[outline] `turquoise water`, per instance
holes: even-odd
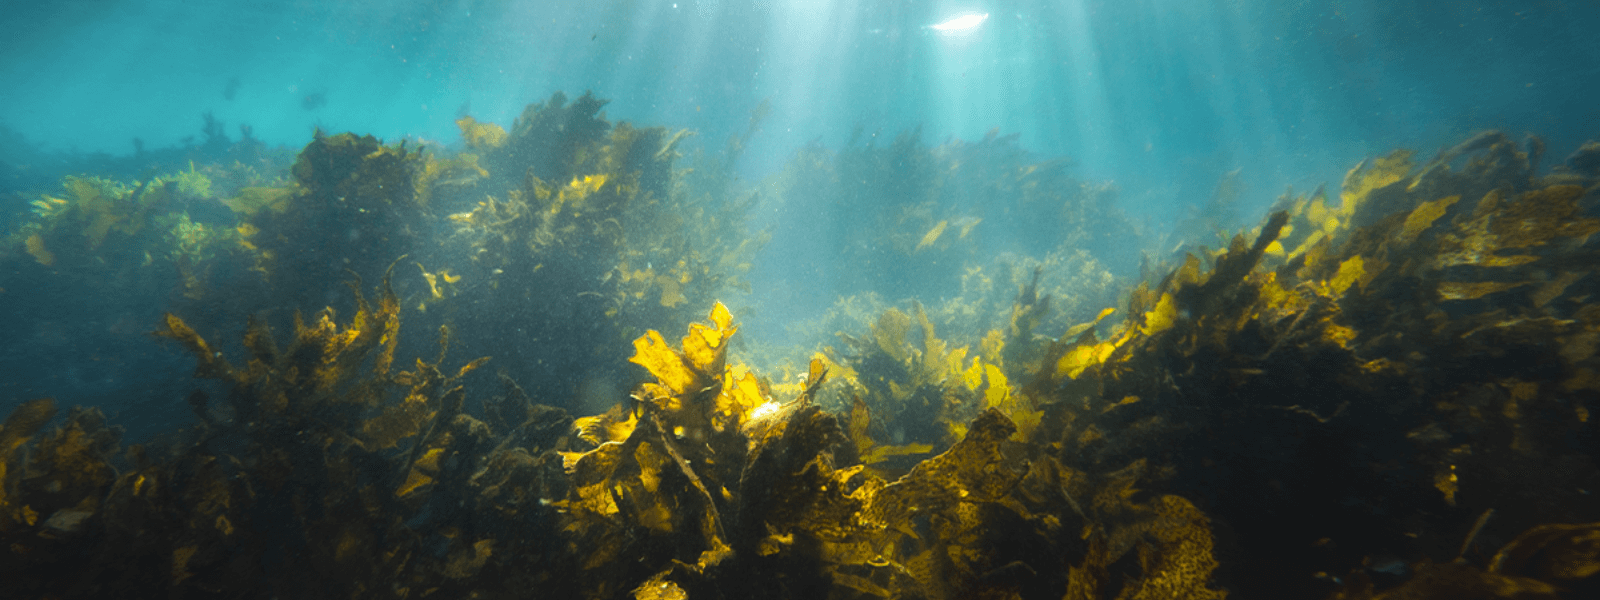
[[[213,139],[201,129],[214,118],[222,143],[239,138],[240,125],[268,146],[299,148],[316,128],[459,146],[454,120],[463,114],[508,126],[523,107],[556,91],[605,97],[609,119],[693,130],[683,148],[720,152],[730,136],[747,134],[753,110],[763,115],[736,167],[752,183],[778,172],[799,148],[881,144],[915,127],[928,145],[1001,133],[1038,159],[1066,159],[1073,178],[1115,186],[1117,208],[1150,239],[1166,234],[1214,196],[1224,177],[1237,195],[1235,217],[1250,223],[1285,189],[1335,183],[1356,161],[1402,147],[1429,153],[1486,128],[1540,135],[1554,157],[1565,157],[1600,126],[1591,98],[1600,84],[1600,52],[1589,40],[1600,9],[1586,2],[1003,2],[615,2],[187,3],[83,1],[30,4],[5,13],[15,33],[0,42],[0,119],[8,220],[26,211],[25,192],[52,189],[64,174],[99,171],[130,181],[146,170],[133,151],[201,146]],[[767,291],[765,320],[749,331],[781,335],[784,321],[821,318],[832,301],[792,291],[821,283],[830,295],[859,292],[823,249],[846,242],[799,225],[838,207],[808,205],[805,198],[767,198],[750,209],[753,229],[771,228],[774,237],[749,277]],[[970,28],[942,31],[931,27],[965,15],[986,15]],[[974,215],[983,198],[957,199]],[[31,386],[26,394],[61,393]]]
[[[5,16],[17,33],[2,43],[7,162],[49,171],[27,151],[130,154],[135,138],[150,149],[199,140],[200,114],[213,114],[232,136],[242,123],[267,144],[299,147],[313,127],[453,143],[457,115],[508,124],[524,105],[556,91],[596,91],[613,119],[694,129],[692,144],[714,149],[746,127],[750,112],[765,101],[771,108],[741,165],[751,178],[769,174],[807,142],[839,148],[858,130],[881,138],[920,125],[925,141],[975,140],[990,130],[1019,135],[1021,146],[1044,157],[1067,157],[1080,178],[1117,182],[1123,210],[1159,231],[1211,194],[1221,176],[1238,168],[1248,214],[1259,212],[1284,188],[1334,181],[1357,160],[1402,146],[1430,152],[1489,127],[1541,135],[1561,157],[1593,133],[1600,52],[1588,41],[1600,9],[1586,2],[820,2],[529,2],[273,3],[54,2],[18,8]],[[988,15],[972,29],[942,32],[929,27],[964,14]],[[757,218],[776,223],[793,216],[794,207],[761,206]],[[777,259],[767,271],[793,273],[799,266]],[[776,248],[807,243],[778,233]]]
[[[293,4],[245,2],[199,7],[184,2],[48,2],[7,12],[16,33],[4,41],[5,121],[10,130],[45,149],[128,154],[134,137],[151,147],[171,145],[197,133],[199,115],[208,111],[229,125],[248,124],[268,144],[301,145],[311,128],[452,141],[458,113],[506,123],[527,103],[556,91],[596,90],[615,119],[692,128],[712,147],[744,128],[749,112],[765,99],[773,105],[748,167],[759,174],[808,141],[840,146],[855,127],[892,132],[920,124],[929,140],[975,139],[991,129],[1020,134],[1024,146],[1043,155],[1071,157],[1085,175],[1124,182],[1131,210],[1159,214],[1182,194],[1207,194],[1220,173],[1241,167],[1259,195],[1275,194],[1286,181],[1311,180],[1363,156],[1401,146],[1433,148],[1485,127],[1538,132],[1560,152],[1581,142],[1594,117],[1581,99],[1594,92],[1597,51],[1587,41],[1599,9],[1585,2],[994,2],[473,2]],[[973,29],[941,33],[928,26],[968,12],[989,15]]]

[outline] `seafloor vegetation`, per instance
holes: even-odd
[[[1487,132],[1422,162],[1401,151],[1353,167],[1336,193],[1286,194],[1259,225],[1229,234],[1223,222],[1195,227],[1227,248],[1165,242],[1143,258],[1143,282],[1117,279],[1141,260],[1123,241],[1139,233],[1112,205],[1113,187],[1074,180],[1060,162],[1037,162],[1007,137],[929,146],[910,132],[886,147],[808,148],[774,179],[747,189],[732,177],[742,138],[717,155],[680,156],[682,133],[606,121],[599,99],[555,97],[530,107],[509,129],[463,117],[464,150],[321,132],[291,163],[270,151],[123,180],[77,175],[30,197],[32,208],[0,245],[0,307],[18,329],[53,304],[109,293],[148,299],[150,328],[196,363],[190,422],[132,446],[97,408],[59,410],[50,398],[24,402],[0,425],[0,579],[6,596],[225,598],[1586,598],[1600,594],[1600,438],[1593,412],[1600,404],[1598,144],[1541,171],[1542,144]],[[765,234],[748,226],[757,194],[837,206],[808,225],[845,241],[833,250],[859,286],[814,328],[838,329],[835,344],[740,346],[738,309]],[[1008,254],[987,252],[998,236],[1016,237]],[[595,389],[594,379],[625,380],[629,389]]]

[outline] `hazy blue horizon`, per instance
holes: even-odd
[[[746,126],[751,111],[765,99],[773,109],[745,156],[747,175],[766,175],[809,141],[842,147],[855,131],[896,133],[919,125],[930,144],[950,138],[976,140],[989,130],[1020,134],[1020,145],[1044,157],[1068,156],[1082,178],[1118,181],[1129,213],[1160,216],[1204,200],[1221,174],[1240,168],[1250,207],[1261,206],[1288,185],[1315,186],[1364,156],[1403,146],[1426,153],[1484,128],[1542,135],[1557,159],[1600,130],[1587,97],[1600,90],[1600,50],[1581,41],[1600,21],[1600,8],[1575,2],[1339,2],[751,2],[243,2],[213,5],[147,2],[57,2],[17,9],[5,17],[20,34],[1,44],[0,80],[10,92],[0,104],[0,122],[46,149],[129,154],[135,137],[151,148],[172,145],[199,132],[201,113],[215,114],[233,137],[244,123],[264,142],[299,147],[314,128],[455,143],[458,114],[509,125],[524,106],[560,91],[608,98],[611,119],[697,130],[697,143],[713,151]],[[989,16],[963,35],[943,35],[927,26],[966,13]]]

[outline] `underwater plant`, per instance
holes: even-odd
[[[458,123],[471,154],[436,155],[358,135],[318,136],[301,155],[292,184],[237,177],[225,186],[197,168],[133,185],[84,178],[41,198],[6,259],[36,272],[97,273],[93,253],[118,266],[143,247],[202,282],[188,304],[217,303],[206,268],[231,258],[263,268],[271,308],[302,305],[342,282],[350,308],[295,315],[285,342],[267,326],[271,314],[248,318],[236,344],[220,344],[208,309],[168,312],[155,334],[185,350],[205,381],[184,402],[195,418],[188,426],[130,447],[97,409],[73,409],[57,423],[55,402],[24,401],[0,424],[0,573],[8,594],[30,597],[1587,598],[1600,591],[1600,511],[1589,493],[1599,485],[1600,309],[1595,309],[1600,146],[1589,146],[1542,176],[1542,146],[1490,131],[1420,163],[1402,151],[1351,168],[1336,196],[1287,194],[1259,226],[1189,253],[1119,301],[1114,280],[1082,236],[991,263],[962,261],[959,297],[898,308],[865,292],[840,302],[840,347],[798,352],[805,365],[774,379],[738,354],[740,325],[716,296],[738,290],[740,268],[760,239],[750,243],[742,214],[751,199],[720,174],[687,183],[672,165],[683,133],[608,123],[591,96],[533,105],[509,132],[467,118]],[[903,169],[912,179],[867,181],[909,201],[872,210],[921,219],[891,235],[908,255],[960,251],[962,223],[927,197],[975,186],[1083,216],[1081,223],[1116,223],[1093,199],[1095,186],[1067,189],[1059,165],[1027,165],[1006,139],[924,149],[913,136],[887,150],[859,149],[860,165],[838,167],[825,152],[803,153],[794,172]],[[634,368],[604,401],[568,407],[573,379]],[[489,358],[446,368],[450,351],[496,356],[499,395],[475,383]],[[431,359],[396,360],[419,352],[401,339],[405,325],[439,331]],[[935,174],[954,154],[975,170],[993,169],[977,183]],[[199,217],[207,202],[229,207],[237,222],[222,224]],[[382,279],[370,301],[360,277],[376,268]]]
[[[129,183],[98,177],[67,176],[62,182],[62,193],[39,193],[31,202],[31,213],[5,239],[0,261],[11,264],[6,283],[15,288],[58,289],[70,296],[75,288],[91,288],[107,281],[141,282],[141,287],[167,287],[195,301],[204,296],[210,274],[219,263],[227,263],[237,238],[228,227],[191,217],[216,205],[210,178],[192,164],[188,170]]]
[[[1367,597],[1416,573],[1406,593],[1433,594],[1459,585],[1552,594],[1554,587],[1521,579],[1527,571],[1432,567],[1428,558],[1485,565],[1481,544],[1513,552],[1517,535],[1546,522],[1584,523],[1600,517],[1581,493],[1600,477],[1590,445],[1557,441],[1593,439],[1588,411],[1594,358],[1593,319],[1588,271],[1600,219],[1582,215],[1583,188],[1535,179],[1531,164],[1506,136],[1490,132],[1417,169],[1402,152],[1350,170],[1336,208],[1318,197],[1288,200],[1249,240],[1241,235],[1205,269],[1195,255],[1155,286],[1140,286],[1129,301],[1129,320],[1106,341],[1089,331],[1050,350],[1056,368],[1026,390],[1052,403],[1039,434],[1059,447],[1063,462],[1090,473],[1109,473],[1141,461],[1165,474],[1148,489],[1190,497],[1210,518],[1228,523],[1239,547],[1279,549],[1237,556],[1221,572],[1230,589],[1249,596],[1327,594],[1342,586],[1342,597]],[[1401,556],[1398,569],[1377,571],[1373,556]],[[1447,166],[1462,152],[1476,152],[1459,171]],[[1321,565],[1315,579],[1299,565]]]
[[[770,195],[791,206],[836,207],[840,210],[818,210],[810,218],[822,238],[839,240],[835,251],[820,262],[847,266],[841,272],[851,290],[898,297],[935,298],[961,286],[962,273],[974,267],[993,268],[988,257],[1001,253],[997,249],[1032,256],[1081,252],[1111,270],[1124,271],[1138,259],[1127,239],[1138,237],[1132,224],[1115,205],[1115,188],[1109,184],[1085,182],[1070,175],[1066,160],[1039,160],[1018,146],[1016,135],[1001,136],[993,131],[977,142],[954,140],[933,147],[922,141],[920,129],[901,132],[887,145],[851,143],[837,152],[816,146],[803,149],[766,186]]]
[[[488,347],[515,347],[525,339],[588,340],[564,356],[543,356],[517,378],[526,385],[570,396],[574,379],[631,380],[639,376],[613,367],[623,362],[628,341],[650,327],[685,326],[694,318],[692,309],[745,286],[741,278],[765,238],[745,225],[752,199],[738,196],[726,180],[704,174],[687,181],[683,171],[673,169],[677,146],[689,132],[608,122],[599,110],[606,103],[587,94],[570,103],[559,93],[544,103],[530,105],[509,131],[465,117],[457,122],[469,149],[477,153],[470,164],[486,173],[474,189],[490,191],[446,218],[453,231],[438,259],[423,259],[462,278],[475,307],[501,305],[521,317],[509,328],[502,312],[456,310],[449,301],[432,303],[468,337]]]

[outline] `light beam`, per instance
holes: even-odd
[[[988,13],[976,14],[978,13],[968,13],[950,19],[940,23],[928,26],[929,29],[941,32],[956,32],[976,28],[985,22],[990,17]]]

